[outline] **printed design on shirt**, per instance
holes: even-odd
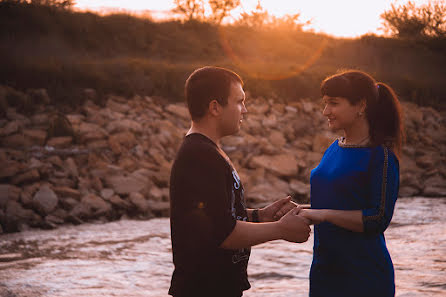
[[[233,179],[231,195],[231,213],[233,218],[240,221],[246,221],[248,220],[247,216],[237,215],[237,211],[236,200],[239,204],[237,205],[242,208],[243,212],[246,208],[244,198],[244,190],[237,172],[234,168],[232,172]],[[232,262],[235,264],[243,261],[247,261],[249,259],[250,251],[249,249],[239,249],[233,254],[232,258]],[[241,214],[241,212],[238,213]]]

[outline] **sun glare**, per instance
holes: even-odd
[[[382,34],[379,29],[381,25],[380,14],[390,8],[391,3],[402,4],[408,2],[404,0],[306,0],[261,0],[260,2],[263,8],[273,15],[280,17],[286,14],[291,14],[300,13],[302,21],[311,20],[311,25],[307,26],[306,29],[311,29],[317,32],[321,32],[339,37],[356,37],[368,33]],[[174,1],[144,0],[76,0],[76,6],[80,9],[87,9],[99,11],[110,10],[125,10],[135,12],[147,10],[157,14],[171,10],[174,6]],[[238,17],[241,11],[250,12],[257,6],[258,0],[241,0],[241,7],[234,12],[233,19]],[[411,0],[416,3],[425,3],[427,0]],[[161,17],[167,17],[168,13],[163,13]]]

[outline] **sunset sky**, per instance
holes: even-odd
[[[354,37],[369,33],[383,34],[379,29],[381,26],[380,14],[390,8],[391,3],[402,4],[408,2],[404,0],[396,0],[391,1],[387,0],[261,0],[262,6],[272,14],[277,16],[281,16],[285,14],[292,14],[300,12],[302,21],[312,20],[312,25],[308,27],[313,29],[317,32],[321,31],[329,34],[341,37]],[[168,11],[174,7],[173,0],[76,0],[76,7],[80,9],[100,10],[103,9],[122,9],[135,12],[146,10],[151,10],[155,17],[165,16]],[[243,10],[248,12],[254,9],[258,0],[241,0]],[[417,4],[427,2],[424,0],[412,0]],[[234,17],[236,19],[241,10],[234,11]]]

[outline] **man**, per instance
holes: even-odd
[[[230,160],[221,148],[219,142],[222,137],[238,132],[245,113],[245,94],[242,87],[243,82],[238,75],[227,69],[207,66],[196,70],[186,79],[185,94],[188,107],[192,120],[192,124],[178,152],[172,168],[170,184],[171,212],[171,232],[174,269],[169,294],[175,297],[199,297],[203,296],[222,297],[240,297],[250,286],[247,277],[247,265],[250,254],[250,247],[270,240],[283,239],[294,242],[305,242],[309,236],[310,229],[305,219],[297,215],[299,209],[290,201],[290,197],[284,198],[263,209],[255,210],[246,209],[244,199],[244,189],[237,173]],[[279,211],[283,212],[289,210],[279,221],[274,221],[274,217]]]

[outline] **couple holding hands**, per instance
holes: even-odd
[[[326,78],[321,85],[324,107],[323,113],[331,129],[343,131],[344,136],[334,141],[325,152],[318,166],[311,171],[311,208],[302,207],[292,202],[289,196],[261,209],[249,209],[245,206],[243,185],[230,159],[220,147],[220,138],[239,132],[246,111],[243,81],[236,73],[224,68],[208,66],[194,70],[185,83],[185,97],[192,120],[191,127],[184,139],[172,167],[170,183],[171,215],[171,234],[174,268],[169,294],[175,297],[239,297],[251,286],[246,275],[251,246],[277,239],[300,243],[307,241],[310,233],[309,225],[314,224],[314,238],[313,259],[310,272],[310,296],[356,296],[395,296],[393,264],[386,246],[384,232],[391,220],[399,189],[399,157],[404,136],[400,103],[392,89],[385,84],[376,82],[370,75],[360,71],[345,71]]]

